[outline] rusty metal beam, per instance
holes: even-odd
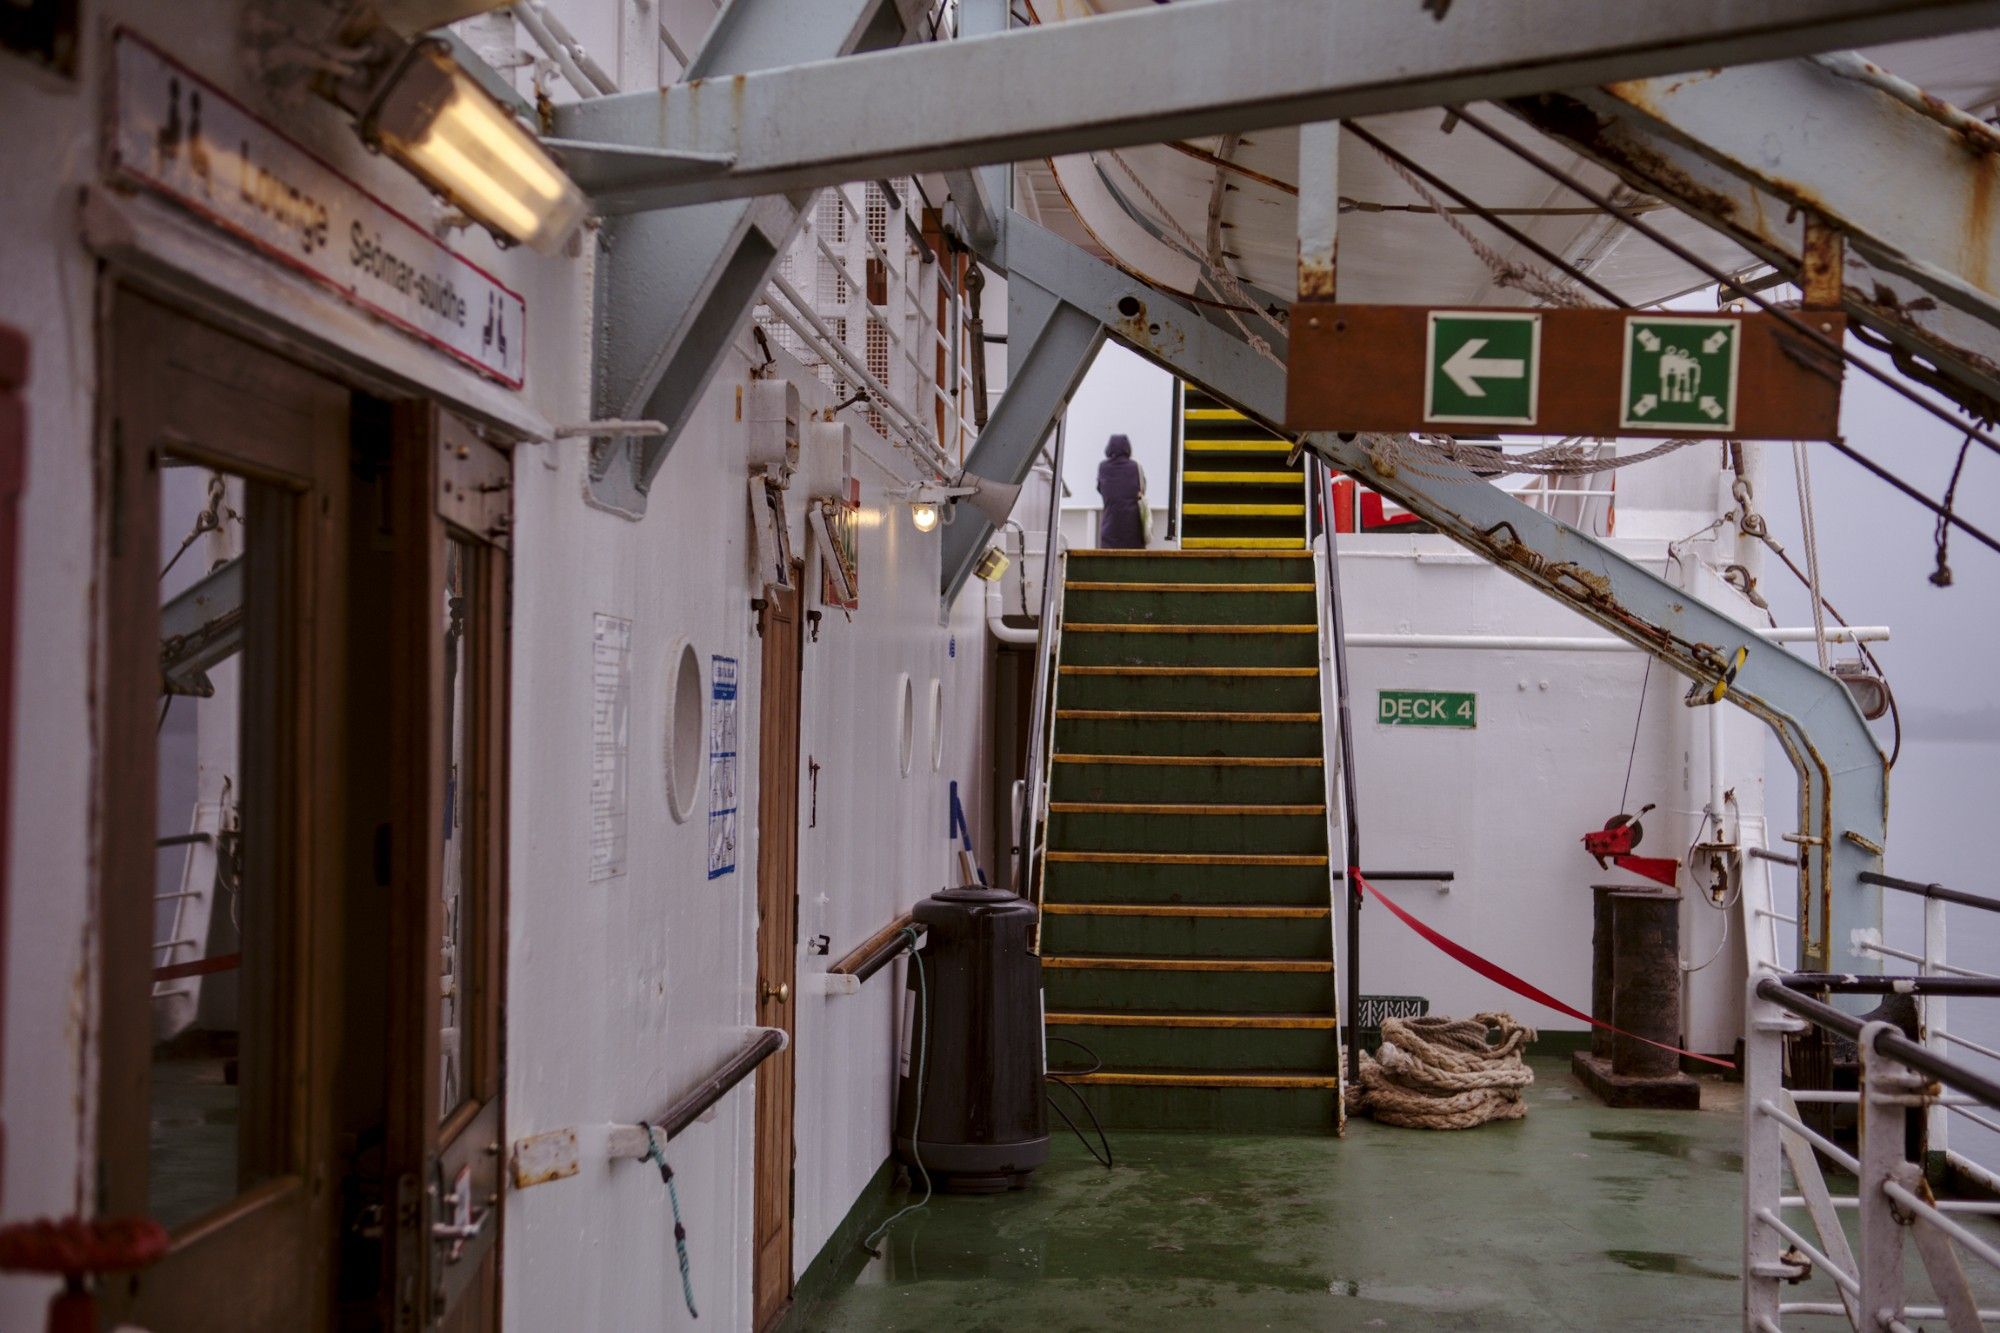
[[[2000,415],[2000,232],[1992,215],[2000,160],[2000,133],[1891,78],[1854,55],[1846,54],[1619,83],[1509,101],[1507,107],[1524,120],[1723,233],[1794,281],[1827,280],[1827,267],[1808,273],[1808,229],[1838,233],[1845,255],[1829,255],[1844,309],[1855,323],[1895,347],[1905,370],[1985,418]]]
[[[1389,450],[1372,450],[1366,437],[1314,433],[1303,440],[1333,465],[1402,505],[1448,536],[1696,682],[1695,699],[1706,699],[1727,675],[1726,700],[1762,719],[1776,733],[1800,778],[1799,906],[1801,958],[1844,971],[1878,972],[1879,960],[1852,947],[1851,932],[1880,924],[1880,894],[1858,878],[1863,871],[1879,872],[1886,829],[1885,759],[1843,685],[1811,664],[1763,641],[1756,631],[1589,536],[1530,507],[1459,465],[1426,460],[1422,472],[1396,467]],[[1012,273],[1102,322],[1108,335],[1268,425],[1284,420],[1285,370],[1177,298],[1154,291],[1014,213],[1007,224],[1007,257]],[[1730,670],[1739,649],[1748,649],[1740,667]]]

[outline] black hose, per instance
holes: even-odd
[[[1107,1135],[1089,1103],[1075,1086],[1067,1081],[1064,1075],[1084,1076],[1098,1072],[1105,1066],[1102,1058],[1086,1044],[1075,1039],[1061,1036],[1048,1036],[1045,1041],[1067,1045],[1082,1051],[1091,1062],[1088,1068],[1045,1071],[1045,1081],[1067,1089],[1088,1118],[1103,1148],[1102,1155],[1090,1142],[1076,1122],[1056,1099],[1045,1089],[1045,1099],[1069,1127],[1093,1158],[1108,1169],[1114,1162]]]

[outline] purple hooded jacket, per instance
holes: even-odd
[[[1098,546],[1110,549],[1139,549],[1146,545],[1139,512],[1145,483],[1142,469],[1131,457],[1131,443],[1125,434],[1116,434],[1110,437],[1098,470],[1097,489],[1103,501],[1099,525]]]

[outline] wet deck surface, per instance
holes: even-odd
[[[1352,1121],[1348,1139],[1115,1134],[1116,1169],[1099,1167],[1061,1126],[1052,1160],[1028,1191],[990,1199],[941,1197],[895,1226],[878,1261],[857,1249],[842,1268],[834,1293],[795,1311],[788,1328],[817,1330],[1510,1329],[1725,1329],[1739,1326],[1741,1086],[1705,1079],[1702,1112],[1612,1111],[1592,1101],[1568,1075],[1566,1059],[1537,1056],[1528,1117],[1467,1132],[1434,1134]],[[1833,1300],[1832,1284],[1819,1275],[1788,1298]]]

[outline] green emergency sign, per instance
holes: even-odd
[[[1711,318],[1632,317],[1626,322],[1621,405],[1621,427],[1634,430],[1654,428],[1724,432],[1732,431],[1736,425],[1741,326],[1736,320]]]
[[[1523,312],[1430,311],[1427,323],[1424,419],[1435,422],[1534,425],[1537,416],[1541,315]]]
[[[1379,690],[1378,695],[1377,720],[1380,725],[1476,729],[1476,693],[1470,692],[1420,690]]]

